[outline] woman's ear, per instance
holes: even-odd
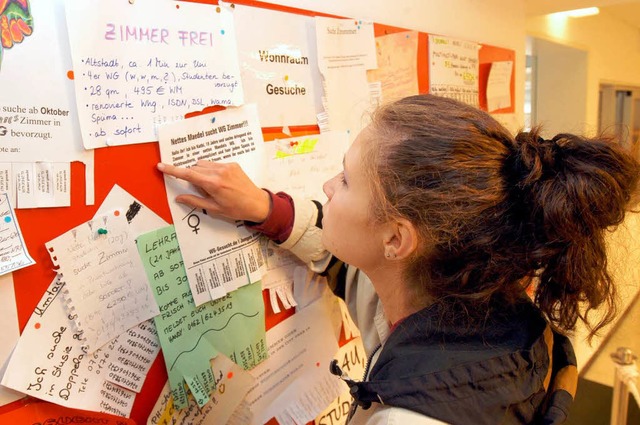
[[[384,251],[385,258],[392,260],[397,259],[401,260],[410,257],[416,251],[418,244],[418,233],[413,223],[406,219],[402,218],[389,222],[388,226],[383,235]]]

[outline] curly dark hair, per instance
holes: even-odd
[[[372,183],[374,218],[383,221],[391,217],[405,217],[416,226],[421,240],[420,248],[407,264],[406,277],[413,285],[416,303],[439,303],[448,316],[447,320],[463,320],[468,326],[481,325],[489,310],[515,306],[528,288],[532,291],[535,303],[557,329],[566,333],[574,328],[578,319],[585,322],[592,336],[615,316],[616,290],[606,266],[605,232],[622,221],[636,194],[640,166],[634,158],[617,145],[602,137],[591,139],[562,133],[549,140],[541,139],[538,129],[513,136],[489,114],[457,101],[431,95],[416,95],[385,105],[374,113],[371,126],[374,141],[367,147],[364,158]],[[590,323],[588,312],[600,307],[597,321]]]

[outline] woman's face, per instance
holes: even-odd
[[[323,229],[322,240],[325,248],[342,261],[366,271],[379,264],[383,257],[383,246],[378,226],[374,222],[370,215],[372,197],[362,161],[363,145],[370,142],[373,133],[370,129],[366,129],[361,132],[345,155],[343,163],[343,171],[325,183],[323,189],[329,199],[323,208]]]

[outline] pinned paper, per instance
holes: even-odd
[[[315,123],[316,114],[322,109],[320,76],[315,42],[308,32],[313,25],[313,18],[304,15],[235,4],[232,9],[236,28],[251,28],[251,31],[238,31],[237,36],[238,53],[247,103],[257,103],[260,121],[263,127],[277,127],[285,125],[310,125]],[[226,7],[230,7],[230,3],[223,3]]]
[[[0,329],[2,329],[3,335],[2,342],[0,342],[0,377],[4,374],[8,360],[20,335],[14,287],[12,274],[0,275]],[[0,406],[7,404],[24,397],[24,394],[18,392],[2,386],[0,386]]]
[[[180,410],[175,408],[169,383],[165,384],[147,420],[147,425],[195,425],[215,423],[226,424],[236,408],[240,406],[248,390],[254,383],[254,377],[224,355],[218,355],[210,364],[212,374],[215,378],[215,389],[212,393],[210,402],[200,408],[190,395],[187,408]]]
[[[115,214],[102,216],[76,227],[45,244],[54,263],[66,284],[66,298],[70,308],[69,313],[76,317],[75,322],[90,353],[128,329],[159,314],[158,307],[155,302],[150,288],[145,278],[144,270],[136,249],[134,238],[123,215]]]
[[[353,380],[359,381],[363,380],[366,366],[367,358],[361,338],[355,338],[343,345],[336,354],[335,358],[344,375]],[[345,424],[349,415],[351,404],[353,399],[348,390],[341,394],[315,418],[314,425],[341,425]]]
[[[86,423],[84,424],[98,423],[104,425],[136,425],[133,420],[110,414],[89,412],[84,409],[71,409],[52,404],[35,400],[31,400],[18,408],[2,414],[3,423],[22,424],[51,424]]]
[[[262,247],[266,265],[266,270],[263,276],[262,283],[263,289],[267,290],[269,294],[269,298],[272,309],[276,314],[281,312],[280,304],[286,309],[292,308],[297,305],[292,295],[289,297],[288,293],[293,291],[293,276],[295,268],[305,265],[296,256],[289,251],[281,248],[276,244],[264,238],[262,242]]]
[[[196,307],[189,288],[177,236],[173,225],[138,237],[138,249],[144,263],[147,276],[153,289],[155,298],[162,312],[155,320],[159,333],[175,407],[180,410],[188,406],[188,400],[184,385],[185,381],[199,406],[203,407],[210,399],[210,395],[217,385],[216,378],[210,367],[210,360],[221,352],[246,369],[250,369],[267,358],[264,323],[264,308],[260,283],[245,286],[217,300]]]
[[[140,389],[159,349],[154,325],[149,321],[140,324],[89,355],[82,347],[83,334],[75,329],[74,317],[68,314],[62,296],[65,285],[58,276],[53,280],[37,305],[26,326],[10,359],[2,381],[2,385],[40,399],[69,407],[116,414],[127,418],[130,414],[136,394]],[[128,356],[126,365],[119,360],[124,352]]]
[[[105,346],[104,350],[98,350],[89,355],[83,348],[83,335],[75,330],[74,316],[68,314],[62,296],[64,284],[58,275],[51,284],[36,307],[20,338],[3,377],[2,384],[32,396],[70,407],[114,413],[120,416],[129,416],[137,391],[141,390],[147,374],[159,351],[160,347],[153,321],[146,321],[128,330]],[[163,220],[116,184],[111,190],[98,210],[96,217],[117,212],[126,217],[132,237],[167,224]],[[43,345],[52,344],[48,349],[42,350]],[[48,371],[43,375],[39,375],[43,370]],[[27,374],[23,371],[34,371]]]
[[[343,158],[349,144],[348,135],[344,132],[328,132],[322,134],[282,139],[265,144],[269,172],[265,186],[277,191],[283,191],[302,199],[325,200],[325,195],[321,185],[341,171]],[[297,305],[292,295],[294,269],[302,264],[299,259],[289,252],[280,248],[271,241],[263,249],[266,262],[266,271],[263,277],[263,288],[268,289],[273,310],[277,313],[280,311],[280,304],[286,309]]]
[[[260,425],[275,417],[280,424],[306,423],[314,418],[333,400],[346,389],[346,384],[329,372],[329,365],[338,349],[337,339],[332,329],[326,302],[316,302],[296,313],[271,329],[267,333],[270,357],[268,362],[258,366],[250,372],[258,378],[257,383],[247,395],[247,401],[254,416],[251,424]]]
[[[87,149],[152,141],[157,140],[156,127],[165,122],[183,118],[187,113],[201,110],[208,106],[217,105],[229,106],[243,104],[243,93],[237,56],[235,31],[232,14],[226,9],[185,2],[177,6],[172,2],[158,2],[151,0],[122,1],[94,0],[68,0],[66,10],[76,87],[75,91],[83,142]]]
[[[71,174],[70,163],[56,163],[40,162],[34,163],[28,162],[26,163],[14,163],[12,169],[16,184],[15,189],[16,201],[18,208],[34,208],[70,206],[71,178]]]
[[[196,306],[220,298],[239,287],[261,280],[264,264],[259,233],[249,230],[241,223],[222,218],[209,216],[206,211],[175,202],[175,196],[186,193],[201,195],[190,183],[165,175],[165,183],[171,213],[182,252],[188,281]],[[195,117],[161,126],[159,134],[159,144],[162,161],[176,166],[191,167],[200,159],[220,162],[237,162],[254,182],[261,187],[266,172],[263,141],[256,106],[252,104]]]
[[[4,274],[35,264],[28,252],[13,208],[6,193],[0,193],[0,275]]]
[[[267,176],[266,186],[278,191],[285,191],[291,195],[305,199],[315,199],[322,202],[327,198],[322,189],[323,183],[338,174],[342,169],[343,157],[349,146],[349,138],[346,132],[339,132],[335,131],[317,135],[283,139],[265,144],[269,172]]]
[[[329,69],[359,68],[365,70],[377,68],[377,59],[373,26],[373,22],[360,20],[322,17],[315,17],[317,47],[319,66],[322,73]]]
[[[367,77],[370,82],[377,82],[381,87],[381,98],[388,102],[419,93],[417,64],[418,48],[418,31],[403,31],[377,37],[375,38],[378,68],[367,71]]]
[[[0,163],[0,193],[6,193],[9,201],[11,205],[15,205],[16,201],[15,192],[15,183],[13,179],[13,168],[11,163]]]
[[[318,137],[306,137],[299,140],[291,141],[283,143],[280,141],[276,141],[277,148],[275,158],[282,158],[293,155],[304,154],[313,152],[318,141]]]
[[[492,62],[487,83],[486,91],[488,111],[491,112],[500,109],[511,107],[511,90],[510,86],[513,69],[513,61],[503,61],[499,62]]]
[[[479,45],[473,42],[456,39],[449,37],[434,35],[429,35],[429,79],[430,83],[429,92],[434,95],[456,99],[475,107],[479,107],[479,57],[478,53]]]
[[[10,17],[12,31],[3,26],[2,36],[4,45],[5,35],[14,36],[20,34],[26,36],[20,44],[14,44],[10,50],[0,46],[0,86],[2,90],[0,101],[0,162],[18,167],[26,163],[31,177],[28,188],[17,170],[10,176],[12,187],[21,186],[26,198],[18,202],[11,196],[11,201],[16,209],[29,208],[69,206],[70,176],[61,177],[61,170],[70,170],[70,162],[79,161],[85,164],[86,204],[94,204],[94,151],[84,150],[74,95],[72,64],[63,0],[31,0],[14,2],[0,2],[4,6],[13,7]],[[23,23],[28,25],[19,27],[15,12],[26,9],[30,15]],[[31,30],[28,37],[24,32],[29,26]]]
[[[328,122],[321,125],[322,130],[344,131],[348,132],[349,140],[353,141],[358,134],[368,123],[368,114],[373,108],[370,90],[367,79],[366,70],[377,68],[377,60],[373,27],[373,23],[361,20],[315,17],[319,66],[323,77],[324,99],[324,109],[327,114]]]

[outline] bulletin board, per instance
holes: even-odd
[[[95,149],[95,205],[85,206],[85,183],[83,177],[85,172],[83,164],[74,161],[71,167],[71,206],[63,208],[29,209],[17,209],[16,214],[23,233],[26,245],[36,264],[13,273],[20,330],[24,328],[33,311],[55,274],[45,243],[79,224],[91,219],[101,203],[116,183],[169,223],[172,221],[167,201],[163,178],[155,166],[161,160],[157,143],[126,145]],[[146,424],[147,418],[167,378],[163,356],[159,355],[152,367],[142,390],[136,399],[131,417],[137,424]],[[486,94],[487,80],[492,61],[515,61],[515,50],[482,44],[479,53],[479,87],[481,108],[487,110]],[[428,34],[420,31],[418,45],[418,76],[419,92],[424,93],[429,91]],[[262,129],[265,140],[318,133],[318,125],[311,124],[289,128],[290,135],[283,133],[282,127],[266,127]],[[280,6],[263,2],[246,0],[236,2],[239,4],[313,16],[332,16],[305,10]],[[289,309],[276,315],[271,309],[265,292],[266,324],[267,329],[293,314]],[[408,30],[376,23],[374,27],[375,37]],[[515,113],[515,71],[510,77],[511,106],[494,112],[499,113]],[[13,409],[23,401],[0,408],[0,415]],[[218,1],[194,0],[194,2],[216,5]]]

